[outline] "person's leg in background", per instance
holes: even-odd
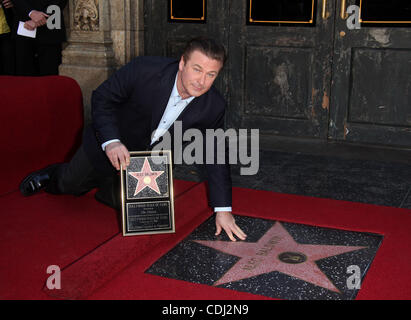
[[[0,35],[0,75],[15,75],[15,48],[13,39],[11,39],[11,33],[6,33],[8,34],[4,34]]]
[[[52,75],[58,75],[58,68],[61,63],[61,54],[62,48],[61,44],[38,44],[37,48],[38,58],[39,76]]]
[[[35,39],[30,38],[21,36],[16,36],[15,42],[16,48],[16,75],[21,76],[37,76],[36,63],[36,43]]]

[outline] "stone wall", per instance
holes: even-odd
[[[65,12],[68,42],[64,45],[62,63],[59,69],[59,74],[74,78],[79,84],[82,89],[86,123],[90,122],[90,102],[92,91],[95,89],[117,69],[128,62],[133,58],[143,53],[143,25],[143,0],[70,0]]]

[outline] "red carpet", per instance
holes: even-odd
[[[172,234],[124,238],[118,235],[119,227],[116,214],[113,210],[95,203],[92,194],[76,199],[64,196],[67,200],[62,203],[61,198],[44,194],[26,199],[15,193],[8,195],[10,206],[2,208],[0,274],[0,299],[52,299],[51,295],[58,298],[71,299],[79,298],[98,299],[267,299],[261,296],[165,278],[144,273],[148,267],[185,237],[212,214],[206,203],[206,189],[203,183],[193,187],[193,183],[176,181],[176,233]],[[271,192],[234,188],[233,193],[235,214],[347,230],[384,234],[384,240],[362,284],[356,299],[411,299],[411,275],[408,270],[411,260],[411,236],[408,229],[411,224],[411,210],[316,198],[282,194]],[[62,290],[43,290],[47,278],[46,269],[51,264],[60,266],[62,270]],[[31,201],[31,212],[22,211],[20,201]],[[68,216],[64,206],[75,207],[78,214]],[[47,204],[47,208],[39,207],[40,203]]]
[[[120,229],[117,213],[112,209],[95,201],[93,191],[83,197],[63,196],[55,196],[44,193],[25,198],[18,191],[2,196],[0,235],[0,299],[50,299],[50,296],[43,292],[43,288],[49,275],[46,271],[48,266],[57,265],[63,270],[83,257],[87,257],[90,252],[118,234]],[[181,181],[175,181],[175,192],[176,198],[191,188],[195,183]]]

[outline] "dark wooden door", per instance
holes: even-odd
[[[228,110],[226,117],[227,126],[237,128],[259,128],[266,142],[278,137],[311,138],[399,146],[411,146],[411,80],[410,32],[406,25],[385,24],[368,27],[363,23],[360,30],[352,30],[347,27],[347,18],[341,14],[343,0],[148,0],[144,1],[145,16],[145,54],[150,55],[163,55],[179,57],[186,39],[199,35],[208,35],[222,42],[228,50],[229,57],[228,62],[216,84],[227,100]],[[366,2],[387,3],[381,0],[347,0],[343,9],[352,4],[362,5]],[[403,0],[394,0],[396,4],[410,2]]]
[[[229,101],[228,124],[233,127],[250,128],[260,128],[260,133],[268,137],[272,136],[305,137],[326,139],[328,130],[329,106],[334,21],[330,14],[334,9],[335,5],[334,1],[299,0],[295,1],[253,1],[231,1],[230,11],[229,62]],[[323,4],[325,5],[323,18]]]
[[[392,0],[388,1],[378,0],[346,0],[346,6],[353,5],[362,6],[360,29],[349,29],[344,14],[344,2],[338,0],[339,4],[336,9],[335,47],[334,47],[330,129],[329,134],[331,139],[362,143],[380,144],[394,146],[411,146],[411,0]]]

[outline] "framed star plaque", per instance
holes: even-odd
[[[156,151],[130,152],[130,164],[125,170],[121,169],[121,191],[123,236],[151,234],[170,233],[175,233],[173,192],[172,161],[171,151]]]

